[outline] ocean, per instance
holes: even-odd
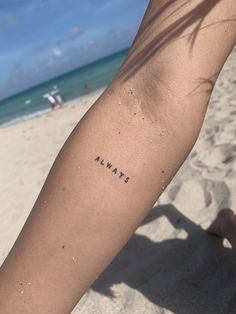
[[[45,113],[51,110],[50,104],[46,97],[42,97],[46,94],[53,91],[59,91],[60,95],[64,95],[63,96],[67,102],[85,94],[84,86],[86,85],[90,87],[92,92],[107,86],[116,73],[128,53],[128,49],[126,49],[87,65],[77,69],[27,90],[3,100],[0,103],[0,127],[4,127]]]

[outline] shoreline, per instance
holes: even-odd
[[[26,122],[26,121],[41,117],[42,116],[52,113],[55,111],[60,110],[58,109],[54,109],[54,110],[50,108],[50,104],[49,103],[48,108],[37,111],[36,111],[33,113],[28,114],[17,117],[10,120],[1,124],[0,125],[0,130],[3,129],[16,125],[20,123]],[[63,108],[74,104],[75,103],[87,101],[85,100],[88,98],[98,94],[101,95],[103,91],[104,91],[106,87],[104,87],[93,91],[88,94],[83,95],[75,98],[64,103],[62,108],[59,109],[63,109]]]

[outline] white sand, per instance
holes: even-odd
[[[236,49],[226,64],[215,89],[199,139],[185,164],[163,194],[143,224],[111,265],[82,299],[73,313],[93,314],[139,313],[216,314],[220,313],[228,314],[236,312],[236,256],[227,244],[223,246],[219,240],[206,234],[202,229],[209,225],[220,208],[227,206],[236,207]],[[0,130],[1,159],[0,168],[0,263],[5,258],[31,209],[58,151],[77,122],[98,96],[97,94],[64,108],[41,117]]]

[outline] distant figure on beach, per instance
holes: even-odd
[[[56,98],[54,95],[50,94],[49,95],[48,93],[47,98],[50,103],[52,111],[53,110],[57,108],[57,107],[61,107],[62,105]]]
[[[84,87],[84,93],[87,94],[91,92],[91,87],[87,84],[85,84]]]
[[[188,156],[198,138],[205,116],[212,91],[221,69],[236,43],[236,0],[195,0],[191,1],[157,0],[150,0],[139,30],[127,57],[114,78],[104,92],[78,123],[60,151],[29,216],[15,244],[0,269],[0,314],[11,313],[55,314],[62,313],[71,313],[78,301],[124,246],[147,215],[153,205],[164,191]],[[230,212],[228,227],[233,235],[234,218]],[[51,106],[54,110],[58,102],[50,95]],[[221,226],[218,230],[216,221],[216,227],[212,226],[212,232],[221,235]],[[13,189],[12,196],[20,200],[23,195],[15,195]],[[187,268],[183,273],[183,281],[188,274]],[[85,91],[90,93],[91,89],[86,83]],[[128,298],[124,295],[124,303],[129,302]],[[195,247],[189,249],[190,256]],[[211,294],[219,297],[215,290]],[[191,203],[191,195],[189,191],[189,203]],[[143,271],[148,272],[144,264]],[[212,296],[209,302],[215,301]],[[140,249],[140,255],[145,253]],[[168,280],[168,274],[164,274]],[[185,309],[184,313],[190,313]]]
[[[55,98],[60,105],[62,107],[64,104],[66,100],[64,96],[62,94],[58,93],[56,95],[55,93]]]

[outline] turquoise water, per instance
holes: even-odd
[[[3,127],[34,116],[39,115],[51,110],[50,105],[47,99],[43,97],[43,95],[55,89],[56,89],[65,97],[66,101],[71,100],[79,96],[84,95],[84,84],[88,84],[92,91],[99,89],[106,86],[111,81],[128,53],[128,49],[122,51],[97,61],[66,74],[46,82],[2,101],[0,101],[0,126]]]

